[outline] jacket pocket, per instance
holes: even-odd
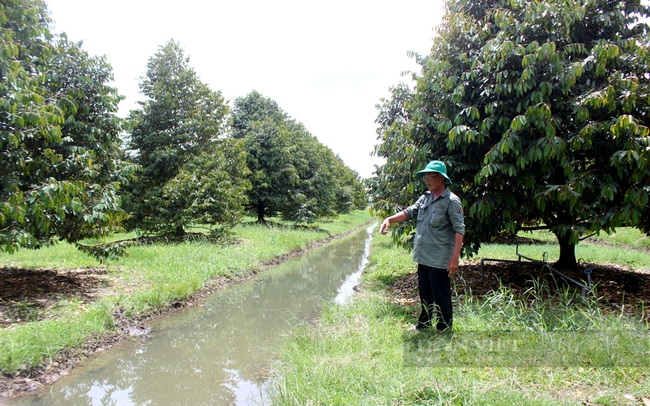
[[[429,224],[433,227],[439,227],[445,224],[446,220],[446,208],[437,208],[437,207],[433,209],[430,215]]]

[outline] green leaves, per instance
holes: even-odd
[[[421,59],[422,73],[415,76],[417,84],[412,92],[393,92],[394,103],[403,99],[404,112],[390,126],[382,125],[379,144],[375,149],[387,157],[387,163],[377,170],[378,180],[373,186],[374,206],[385,215],[412,202],[422,187],[409,172],[434,158],[447,162],[455,191],[467,205],[467,240],[474,248],[502,232],[525,229],[530,224],[544,224],[555,232],[562,243],[576,242],[580,234],[627,225],[650,231],[650,209],[634,206],[630,201],[641,202],[649,198],[647,184],[650,174],[650,84],[647,78],[650,62],[647,26],[636,23],[638,17],[649,17],[649,9],[637,0],[614,2],[591,0],[587,2],[547,1],[543,2],[450,0],[444,22],[439,28],[429,56]],[[417,153],[404,153],[408,147]]]
[[[213,152],[200,154],[192,159],[180,169],[178,175],[166,183],[162,191],[162,196],[165,203],[176,210],[175,217],[186,224],[209,225],[214,226],[211,231],[215,235],[226,232],[236,225],[243,217],[246,191],[250,188],[250,184],[246,179],[249,172],[246,167],[245,156],[242,143],[227,139],[219,141],[219,145]]]
[[[613,137],[618,137],[624,134],[631,136],[647,136],[647,127],[643,127],[643,129],[637,125],[636,121],[632,115],[626,114],[620,116],[613,121],[615,122],[611,125],[609,130]]]
[[[100,238],[119,229],[119,224],[125,214],[119,207],[119,199],[116,192],[123,175],[132,170],[118,160],[121,154],[119,134],[123,123],[115,115],[120,98],[115,89],[105,84],[112,79],[112,70],[103,58],[91,57],[77,44],[72,44],[63,36],[53,36],[48,29],[50,22],[43,2],[34,0],[8,0],[0,8],[0,42],[2,51],[0,55],[0,114],[3,118],[0,124],[0,250],[11,252],[21,248],[37,248],[60,240],[74,242],[87,238]]]
[[[521,115],[517,115],[512,121],[510,127],[513,131],[523,131],[527,126],[528,122],[525,116]]]
[[[215,232],[227,232],[243,214],[243,206],[246,200],[245,191],[250,186],[244,178],[246,171],[241,144],[218,140],[224,131],[225,117],[229,110],[221,93],[212,90],[198,78],[178,43],[170,39],[148,61],[146,74],[140,85],[141,90],[150,99],[141,103],[141,109],[131,112],[132,129],[128,148],[134,152],[132,160],[143,168],[141,176],[125,189],[124,197],[125,207],[130,215],[127,226],[148,233],[171,233],[182,236],[187,226],[200,223],[214,226]]]
[[[308,132],[303,125],[290,118],[273,100],[254,91],[235,100],[231,121],[234,139],[243,139],[248,156],[247,164],[251,171],[250,179],[252,187],[248,194],[248,211],[257,216],[259,222],[264,222],[267,215],[280,214],[283,218],[297,222],[311,223],[320,217],[333,217],[340,213],[345,213],[355,208],[365,207],[367,200],[365,192],[357,174],[345,166],[340,158]]]

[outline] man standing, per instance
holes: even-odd
[[[457,272],[465,229],[461,200],[447,188],[452,182],[446,172],[446,165],[441,161],[433,160],[424,169],[416,173],[419,178],[425,180],[428,190],[411,206],[400,212],[385,219],[380,226],[380,233],[386,235],[391,223],[400,223],[407,220],[416,219],[416,233],[414,241],[413,259],[418,265],[418,284],[422,310],[414,329],[419,330],[430,327],[435,319],[437,330],[441,331],[452,328],[452,318],[451,277]]]

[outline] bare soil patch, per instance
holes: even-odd
[[[482,274],[480,263],[475,261],[462,264],[452,282],[458,295],[484,295],[491,291],[498,290],[500,286],[507,286],[515,293],[523,296],[527,291],[543,284],[550,289],[536,292],[537,295],[545,295],[567,287],[574,290],[579,296],[582,288],[543,266],[526,261],[516,262],[485,262]],[[591,269],[591,283],[593,287],[593,294],[601,304],[605,311],[625,311],[644,320],[649,320],[647,305],[650,301],[650,270],[634,270],[618,265],[582,264],[580,268],[573,270],[561,270],[563,274],[586,285],[588,280],[584,271],[587,267]],[[391,294],[395,301],[406,304],[417,304],[419,300],[417,290],[417,275],[415,271],[391,287]]]
[[[91,303],[97,298],[110,293],[111,280],[104,267],[69,269],[26,269],[9,267],[0,269],[0,326],[6,326],[53,317],[52,310],[64,300],[76,300],[82,303]]]

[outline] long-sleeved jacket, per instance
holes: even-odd
[[[453,253],[456,233],[465,234],[465,226],[461,200],[447,188],[437,199],[433,200],[433,194],[429,191],[422,195],[415,203],[404,210],[409,220],[416,219],[416,233],[414,243],[413,260],[417,263],[446,270]]]

